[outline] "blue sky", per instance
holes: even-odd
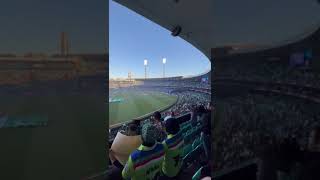
[[[110,78],[125,78],[128,76],[128,72],[131,71],[133,78],[139,78],[144,77],[144,68],[143,63],[144,59],[148,59],[148,77],[162,77],[162,58],[167,58],[166,71],[166,76],[195,75],[202,73],[210,69],[210,61],[202,53],[187,42],[180,38],[171,36],[170,32],[140,15],[115,2],[109,0],[109,74]]]

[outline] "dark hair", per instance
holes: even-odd
[[[157,111],[153,113],[153,117],[158,120],[161,120],[161,113],[158,111]]]
[[[134,119],[133,122],[136,126],[139,126],[141,121],[136,119]]]
[[[200,105],[198,108],[199,113],[205,113],[206,111],[203,105]]]
[[[165,127],[168,134],[177,134],[180,130],[180,125],[178,120],[174,118],[170,118],[166,120],[165,123]]]
[[[143,138],[142,139],[142,145],[149,147],[155,146],[153,145],[157,142],[151,143],[149,143],[145,142]]]
[[[136,132],[137,130],[137,125],[135,124],[129,124],[128,128],[131,132],[132,131]]]

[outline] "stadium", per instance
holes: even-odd
[[[185,144],[184,149],[184,166],[186,171],[190,172],[183,177],[187,177],[196,172],[200,167],[201,160],[208,157],[206,156],[199,156],[202,152],[204,155],[207,150],[205,146],[201,145],[205,143],[201,134],[203,124],[199,124],[193,129],[191,125],[191,119],[194,115],[190,114],[195,111],[195,108],[201,106],[206,107],[211,100],[211,85],[210,83],[211,71],[194,77],[177,77],[159,78],[137,79],[117,81],[109,81],[109,99],[122,99],[122,102],[109,102],[109,147],[114,147],[118,140],[115,144],[114,142],[120,132],[126,136],[130,124],[138,124],[142,126],[144,123],[149,122],[151,117],[155,111],[161,112],[162,117],[173,116],[181,123],[181,128],[183,128]],[[122,179],[116,174],[109,173],[107,177],[111,178]],[[123,144],[121,148],[129,148]],[[118,104],[120,103],[124,103],[124,105]],[[130,135],[126,137],[130,139]]]
[[[202,92],[210,94],[210,85],[208,81],[204,82],[203,80],[209,77],[210,73],[206,73],[202,76],[183,78],[185,77],[175,77],[162,79],[162,78],[137,79],[129,81],[110,81],[109,84],[110,89],[109,90],[109,122],[110,128],[129,119],[142,119],[149,114],[155,111],[161,111],[168,110],[174,106],[179,100],[179,95],[173,92],[186,90],[203,93]],[[118,109],[126,112],[126,117],[120,117],[125,115],[115,111]],[[141,103],[142,107],[139,106]]]
[[[149,22],[144,18],[128,10],[117,3],[113,1],[110,6],[110,39],[109,80],[109,115],[108,148],[109,162],[107,170],[92,176],[87,179],[97,179],[101,178],[112,179],[124,179],[127,167],[129,167],[134,154],[141,154],[141,165],[136,164],[141,170],[127,179],[145,179],[164,178],[165,174],[160,174],[159,166],[154,165],[158,160],[162,162],[163,157],[157,158],[158,153],[150,154],[159,147],[165,147],[164,142],[179,139],[179,142],[175,142],[166,152],[176,153],[167,164],[179,169],[172,179],[189,179],[193,176],[200,176],[201,169],[205,169],[211,158],[211,146],[208,142],[210,138],[211,106],[211,63],[203,54],[180,39],[174,39],[163,28]],[[180,129],[174,134],[170,134],[170,127]],[[130,27],[132,30],[120,33],[124,29]],[[148,127],[155,130],[147,132]],[[142,157],[144,153],[151,156]],[[180,49],[173,51],[173,47]],[[119,43],[125,40],[126,44]],[[151,138],[150,143],[145,142]],[[140,43],[135,42],[138,38]]]
[[[319,163],[312,163],[317,156],[312,156],[304,160],[300,155],[310,153],[308,136],[319,123],[319,101],[318,97],[319,91],[319,37],[320,7],[318,1],[244,1],[203,1],[199,2],[183,1],[166,1],[152,2],[144,1],[134,2],[126,0],[114,0],[122,5],[170,31],[173,36],[181,37],[198,49],[210,59],[212,64],[212,82],[214,113],[211,144],[213,144],[212,155],[213,159],[212,170],[212,178],[217,179],[246,179],[250,180],[305,179],[319,179]],[[159,82],[148,82],[153,85]],[[184,179],[191,179],[191,175]],[[201,174],[201,168],[197,171]],[[299,174],[300,170],[305,174]],[[194,10],[202,9],[198,12]]]

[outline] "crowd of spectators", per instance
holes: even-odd
[[[294,84],[302,86],[310,86],[320,88],[320,73],[316,72],[311,69],[307,69],[302,67],[295,67],[289,66],[288,62],[261,62],[257,61],[255,62],[233,63],[222,65],[217,69],[217,71],[220,69],[222,71],[217,72],[215,78],[229,78],[237,80],[244,80],[251,81],[281,83]]]
[[[177,117],[181,115],[183,115],[187,113],[191,113],[198,109],[199,106],[206,107],[211,100],[211,96],[210,94],[202,93],[191,91],[183,91],[179,92],[174,92],[170,95],[174,95],[178,97],[177,103],[172,106],[172,107],[165,111],[161,112],[161,117]],[[166,88],[157,88],[156,90],[159,92],[168,93],[171,91],[170,90]],[[110,130],[111,134],[109,134],[109,139],[113,139],[115,136],[118,130],[116,128],[115,132]],[[121,129],[119,130],[123,130],[127,129],[127,124],[123,124],[123,126],[119,128]],[[120,91],[121,90],[113,90],[110,92],[112,96],[113,92]],[[148,120],[146,120],[142,122],[147,123],[151,120],[150,119],[146,119]]]
[[[163,113],[165,114],[169,114],[173,112],[173,114],[177,116],[190,112],[192,112],[195,107],[200,106],[200,105],[205,106],[210,102],[211,102],[211,95],[203,93],[201,93],[190,91],[183,91],[181,92],[177,92],[173,93],[173,94],[178,96],[179,98],[176,104],[171,108],[167,111]]]
[[[143,86],[164,86],[181,87],[191,88],[206,89],[211,89],[211,82],[203,82],[200,80],[194,81],[196,80],[169,80],[165,80],[163,81],[145,81],[143,84]]]
[[[182,105],[188,106],[188,108],[192,108],[192,110],[183,109],[182,113],[191,113],[190,119],[191,123],[194,128],[201,126],[201,136],[203,136],[203,140],[204,151],[202,155],[198,154],[195,158],[199,158],[200,165],[204,167],[200,177],[207,177],[207,178],[211,176],[211,172],[208,168],[211,163],[209,160],[211,160],[211,145],[210,141],[211,131],[211,114],[212,106],[209,96],[205,97],[199,94],[193,94],[193,92],[184,92],[179,94],[179,98],[182,97],[180,104],[182,104],[181,108],[186,108]],[[178,106],[162,114],[158,111],[154,112],[152,116],[148,119],[141,122],[136,120],[127,125],[125,125],[120,129],[120,133],[129,136],[144,135],[143,131],[144,127],[152,125],[155,129],[153,133],[149,133],[146,137],[142,138],[142,140],[147,138],[156,140],[158,142],[163,142],[170,136],[166,136],[171,132],[170,125],[173,120],[178,126],[185,121],[180,122],[180,120],[175,118],[177,117],[176,112],[180,112]],[[112,164],[108,167],[110,168],[108,174],[110,178],[119,177],[120,171],[123,167],[116,160],[113,155],[114,153],[111,149],[109,153]],[[183,169],[184,173],[177,174],[175,178],[170,179],[184,179],[188,177],[194,173],[195,169],[190,172],[186,174],[186,169]],[[199,164],[191,167],[195,168],[199,166]],[[205,153],[207,158],[203,159]],[[194,158],[190,161],[196,161]],[[183,163],[189,162],[189,160]],[[178,131],[180,135],[180,129],[179,131]],[[191,98],[187,98],[191,96]]]
[[[259,156],[260,148],[267,143],[276,143],[280,144],[286,139],[294,139],[302,149],[306,147],[308,142],[308,135],[313,125],[317,122],[320,115],[318,112],[318,105],[312,104],[295,99],[292,99],[279,96],[273,96],[255,95],[251,94],[244,97],[234,97],[221,100],[217,102],[217,111],[215,115],[215,126],[213,138],[214,147],[216,147],[214,151],[214,163],[215,161],[214,167],[215,171],[224,169],[236,166],[245,161]]]

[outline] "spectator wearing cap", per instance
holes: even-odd
[[[163,162],[164,154],[165,153],[163,144],[156,142],[157,131],[156,127],[149,123],[143,125],[141,132],[142,144],[132,153],[131,153],[125,166],[122,172],[122,176],[124,179],[141,180],[154,179],[160,175],[161,170],[161,166]]]
[[[165,148],[165,154],[162,169],[162,171],[166,177],[171,178],[175,178],[179,174],[181,167],[183,163],[182,155],[183,151],[184,142],[182,134],[180,130],[180,126],[178,121],[174,118],[169,118],[169,119],[165,121],[165,126],[167,134],[168,134],[166,139],[164,140],[163,144]]]
[[[210,112],[214,109],[212,105],[212,102],[210,102],[208,103],[206,109],[207,107],[207,111],[211,111]]]
[[[161,115],[161,113],[157,111],[153,114],[152,118],[154,125],[157,128],[158,132],[157,130],[158,135],[157,136],[157,140],[158,142],[162,142],[165,138],[166,134],[165,134],[163,125]]]

